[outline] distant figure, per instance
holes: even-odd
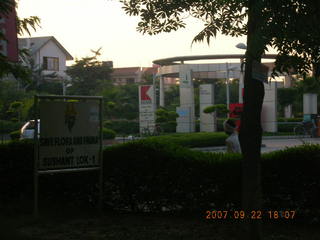
[[[224,121],[223,125],[225,133],[229,135],[229,136],[226,140],[227,152],[230,153],[241,153],[240,142],[239,144],[238,134],[236,130],[236,125],[234,121],[230,119],[226,119],[228,120]]]

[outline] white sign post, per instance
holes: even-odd
[[[139,86],[139,122],[140,134],[144,134],[153,132],[155,128],[155,95],[154,86],[152,85],[143,85]]]
[[[36,115],[35,146],[35,160],[34,181],[35,185],[34,208],[34,214],[38,215],[38,176],[44,174],[75,172],[94,170],[100,170],[100,198],[99,207],[102,207],[102,186],[103,182],[102,165],[102,97],[63,96],[35,96]],[[40,120],[40,129],[37,130],[39,118]]]

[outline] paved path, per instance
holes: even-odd
[[[274,137],[270,138],[263,138],[262,142],[263,146],[261,149],[262,153],[274,151],[284,149],[288,147],[291,147],[301,145],[304,143],[320,144],[320,138],[291,138],[277,137]],[[194,148],[192,149],[208,152],[223,152],[227,151],[225,146],[221,146],[219,147],[212,147],[198,148]]]

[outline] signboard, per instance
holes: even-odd
[[[5,56],[11,61],[16,62],[18,61],[18,42],[17,37],[16,16],[16,12],[14,7],[13,9],[10,13],[6,14],[0,14],[0,30],[4,35],[5,39],[0,39],[0,53]]]
[[[41,127],[39,143],[39,169],[62,169],[99,166],[99,151],[101,142],[100,133],[99,102],[93,102],[41,101],[39,105],[41,123]]]
[[[139,86],[139,117],[140,133],[143,133],[146,129],[149,131],[153,131],[155,126],[155,96],[154,89],[153,85],[143,85]]]
[[[253,61],[252,70],[252,78],[265,83],[268,83],[268,74],[269,68],[265,65],[256,61]]]
[[[102,97],[88,96],[35,96],[35,107],[36,117],[35,115],[36,127],[34,137],[35,142],[34,155],[34,216],[38,216],[38,182],[39,175],[46,174],[75,172],[99,170],[100,174],[99,181],[100,188],[99,197],[99,209],[102,210],[103,186],[103,172],[102,149]],[[40,125],[36,123],[40,120]]]

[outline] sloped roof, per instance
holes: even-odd
[[[68,60],[73,60],[73,58],[71,54],[57,41],[55,37],[51,36],[45,36],[47,37],[42,37],[24,38],[20,38],[18,39],[18,43],[19,49],[20,49],[27,46],[28,45],[28,41],[30,41],[30,43],[31,53],[34,54],[42,48],[45,44],[51,40],[65,53],[67,61]]]
[[[113,74],[113,76],[118,75],[116,76],[127,75],[134,75],[141,71],[141,68],[139,67],[129,67],[125,68],[113,68],[112,76]]]

